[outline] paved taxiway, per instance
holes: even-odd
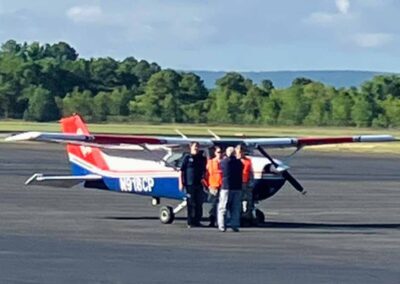
[[[59,189],[44,187],[26,187],[22,184],[34,171],[61,175],[69,172],[62,147],[52,145],[10,144],[0,143],[0,283],[229,283],[400,283],[400,152],[398,157],[361,156],[357,155],[340,156],[307,152],[300,153],[293,161],[293,173],[309,191],[305,198],[287,186],[273,198],[261,204],[261,208],[267,211],[268,224],[260,228],[245,228],[239,233],[227,232],[222,234],[211,228],[185,229],[185,218],[179,218],[173,225],[161,225],[158,219],[158,209],[150,206],[150,200],[139,196],[76,188],[70,189]]]

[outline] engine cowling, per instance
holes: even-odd
[[[259,201],[267,199],[271,197],[277,193],[282,187],[285,183],[286,180],[282,176],[277,170],[271,163],[268,159],[260,157],[251,157],[253,166],[254,176],[254,180],[253,195],[254,201]],[[282,164],[281,161],[275,160],[278,164]]]

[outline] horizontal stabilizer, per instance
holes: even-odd
[[[30,177],[25,183],[25,185],[40,185],[44,186],[65,187],[71,187],[76,185],[82,182],[89,181],[101,180],[102,178],[101,176],[97,175],[70,176],[44,176],[44,175],[40,173],[36,173]]]

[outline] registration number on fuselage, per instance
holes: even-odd
[[[119,180],[120,186],[120,190],[123,192],[151,192],[153,188],[155,183],[153,178],[149,177],[120,177]]]

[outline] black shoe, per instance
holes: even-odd
[[[216,222],[216,217],[212,215],[210,217],[209,215],[209,220],[210,224],[209,227],[214,227]]]
[[[208,226],[209,227],[215,227],[216,223],[215,225],[215,222],[210,222]]]
[[[239,232],[239,229],[237,228],[232,228],[232,231],[235,232]]]

